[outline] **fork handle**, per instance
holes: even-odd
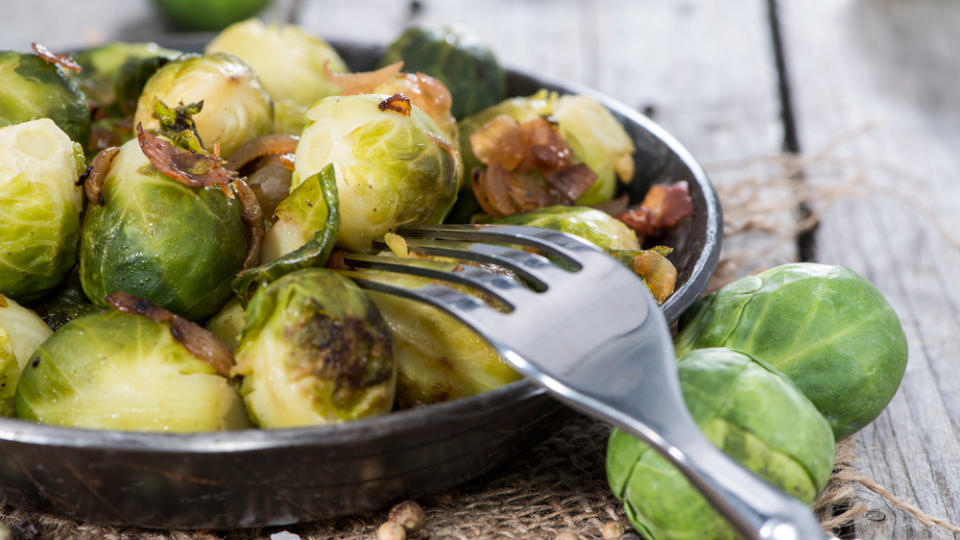
[[[622,413],[608,410],[607,419],[632,434],[646,441],[663,456],[676,466],[710,503],[744,538],[762,540],[819,540],[831,538],[825,534],[810,510],[805,504],[781,491],[744,468],[720,450],[697,429],[684,431],[682,435],[674,430],[669,430],[675,438],[667,441],[647,425]],[[598,411],[589,411],[595,415]]]

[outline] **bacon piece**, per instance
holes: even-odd
[[[163,139],[145,131],[139,122],[136,128],[137,136],[141,149],[152,165],[167,176],[184,184],[196,187],[219,184],[228,184],[236,178],[223,167],[223,160],[215,156],[201,154],[178,148],[169,142]]]
[[[521,134],[528,149],[524,162],[520,164],[519,169],[524,172],[536,167],[542,169],[545,173],[561,169],[571,165],[573,156],[572,150],[567,142],[548,121],[540,117],[535,117],[520,125]]]
[[[113,292],[106,297],[106,302],[119,311],[132,314],[144,316],[158,323],[169,322],[169,328],[173,337],[179,342],[195,357],[213,367],[219,375],[228,376],[235,360],[227,347],[214,335],[202,327],[190,321],[156,305],[149,301],[123,292]]]
[[[651,186],[640,206],[630,208],[616,217],[643,236],[657,236],[662,229],[674,226],[683,218],[692,214],[694,209],[687,182],[682,181],[671,185],[659,184]]]
[[[412,106],[409,98],[401,94],[397,93],[380,102],[378,106],[380,111],[393,110],[407,116],[411,115]]]
[[[46,47],[36,42],[32,42],[31,47],[34,53],[39,57],[49,63],[59,65],[64,68],[77,72],[82,72],[82,67],[70,56],[53,52]]]
[[[325,77],[332,84],[340,88],[343,95],[349,95],[370,93],[378,86],[401,72],[404,62],[399,61],[374,71],[357,73],[339,73],[329,69],[329,61],[325,61],[323,67]]]
[[[113,146],[104,149],[97,154],[91,164],[78,180],[78,184],[83,184],[85,195],[90,203],[102,205],[104,202],[102,194],[102,185],[108,171],[109,171],[113,161],[120,151],[120,147]]]
[[[546,181],[552,189],[563,196],[562,204],[571,205],[597,181],[597,175],[585,164],[580,163],[546,174]]]

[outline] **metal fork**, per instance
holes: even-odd
[[[425,302],[453,315],[486,339],[511,365],[567,405],[619,427],[647,442],[676,466],[743,537],[750,539],[820,539],[827,538],[807,506],[757,477],[726,456],[702,434],[685,407],[678,383],[672,342],[666,321],[648,290],[631,271],[591,243],[557,231],[519,226],[446,225],[409,227],[401,231],[411,251],[507,268],[514,275],[491,272],[473,265],[461,265],[449,272],[409,259],[386,256],[348,255],[344,260],[350,266],[405,273],[467,285],[502,303],[507,309],[495,309],[479,298],[433,282],[420,288],[409,288],[353,276],[361,287]],[[532,248],[548,257],[526,250],[508,246]]]

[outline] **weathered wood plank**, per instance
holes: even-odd
[[[809,151],[828,144],[833,137],[875,121],[880,125],[831,151],[829,162],[808,169],[811,180],[829,183],[859,169],[865,177],[865,196],[839,203],[823,217],[818,242],[820,260],[849,266],[877,284],[900,315],[910,343],[910,360],[901,389],[884,414],[858,435],[856,469],[931,515],[960,524],[960,435],[956,421],[960,414],[960,366],[954,357],[960,346],[957,283],[960,265],[957,243],[939,232],[936,223],[953,232],[960,224],[956,208],[960,190],[956,177],[960,162],[956,149],[960,146],[960,99],[955,90],[960,68],[954,57],[960,41],[954,30],[960,17],[960,4],[930,0],[899,2],[893,0],[816,2],[782,0],[787,55],[791,66],[801,144]],[[925,527],[881,498],[862,490],[872,510],[855,525],[860,538],[955,538],[943,529]],[[891,194],[891,190],[909,194],[910,199]]]

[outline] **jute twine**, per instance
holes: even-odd
[[[630,528],[620,502],[609,492],[604,473],[605,446],[610,429],[606,424],[576,415],[563,428],[514,463],[454,489],[419,501],[426,513],[426,528],[411,538],[553,538],[566,531],[584,539],[602,539],[601,526],[615,520]],[[832,160],[831,150],[860,133],[855,131],[830,143],[824,151],[802,156],[762,156],[734,162],[707,164],[714,177],[729,177],[715,184],[725,212],[725,248],[709,291],[752,271],[786,262],[783,246],[792,244],[797,234],[816,226],[821,215],[840,200],[869,196],[889,196],[930,216],[933,226],[958,250],[960,243],[923,203],[908,192],[896,192],[870,183],[859,170],[825,183],[792,181],[796,174]],[[0,520],[13,529],[16,538],[62,538],[124,540],[236,540],[271,539],[371,539],[387,516],[385,511],[283,528],[236,531],[151,531],[86,524],[53,516],[27,512],[6,506],[0,508]],[[825,490],[813,507],[825,531],[850,538],[855,520],[865,514],[869,506],[858,498],[858,486],[872,491],[925,525],[960,533],[960,527],[928,515],[853,469],[855,442],[851,439],[838,442],[833,474]],[[806,201],[814,210],[805,220],[787,219],[800,201]],[[744,175],[745,168],[760,173]]]

